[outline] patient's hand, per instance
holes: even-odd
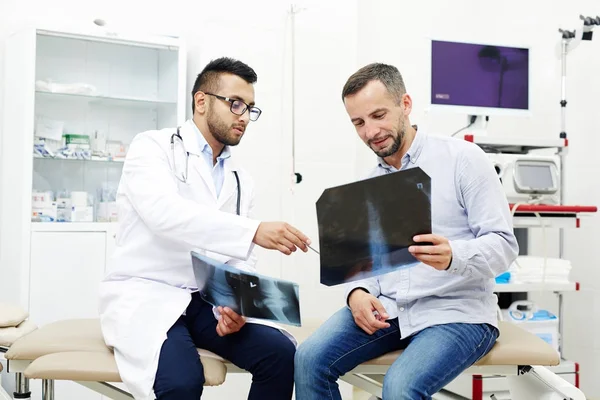
[[[350,295],[348,302],[351,309],[356,324],[368,334],[371,335],[381,328],[387,328],[391,325],[385,321],[388,317],[384,307],[378,299],[372,295],[360,289],[355,289]],[[374,311],[377,311],[378,316],[375,316]]]
[[[452,250],[449,244],[449,240],[443,236],[432,234],[425,234],[421,235],[418,235],[413,238],[415,242],[428,242],[433,244],[420,246],[414,245],[409,247],[409,250],[414,257],[421,262],[430,266],[438,270],[447,270],[452,262]]]
[[[227,307],[222,307],[218,306],[217,309],[220,314],[217,325],[216,330],[218,335],[222,337],[226,335],[234,333],[240,330],[244,325],[246,321],[245,317],[241,316],[229,308]]]

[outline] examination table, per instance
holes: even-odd
[[[95,391],[116,400],[132,399],[131,395],[114,384],[121,381],[112,352],[104,343],[98,319],[78,319],[59,321],[38,328],[24,319],[15,326],[15,318],[10,322],[2,321],[3,316],[0,311],[0,345],[6,354],[8,372],[16,373],[16,391],[14,398],[29,399],[29,379],[42,379],[42,400],[54,400],[54,380],[74,381]],[[517,400],[546,399],[586,399],[580,390],[544,367],[560,364],[560,356],[551,346],[538,337],[509,322],[500,322],[500,336],[490,352],[464,373],[484,376],[491,375],[507,377],[512,399]],[[386,371],[402,351],[395,351],[362,364],[345,375],[341,379],[372,394],[378,399],[382,396],[382,384]],[[247,373],[209,351],[199,349],[198,354],[203,365],[207,387],[223,384],[228,373]],[[318,327],[318,323],[306,324],[301,328],[290,328],[290,332],[301,342],[305,339]],[[2,332],[12,328],[11,342],[2,341]],[[15,334],[19,325],[22,331]]]

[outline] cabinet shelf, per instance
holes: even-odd
[[[519,205],[514,215],[513,224],[515,228],[533,228],[537,227],[560,228],[580,228],[582,218],[585,219],[585,217],[597,212],[597,206],[573,206],[551,205],[531,205]],[[514,204],[510,204],[511,210]],[[539,214],[539,219],[535,214]]]
[[[539,228],[543,227],[548,228],[581,228],[581,219],[576,215],[546,216],[542,216],[540,219],[535,216],[523,216],[516,214],[513,219],[513,228]]]
[[[543,285],[540,283],[518,283],[496,284],[494,292],[499,293],[517,293],[543,291],[561,292],[578,291],[580,287],[579,282],[557,283],[548,282]]]
[[[124,162],[124,158],[113,159],[111,158],[103,158],[81,159],[70,159],[54,157],[43,157],[36,155],[33,156],[34,161],[41,161],[58,162],[63,161],[61,162],[86,163],[103,163],[111,165],[122,165]]]
[[[110,232],[116,230],[117,222],[38,222],[31,222],[31,232]]]
[[[508,153],[525,154],[533,150],[556,148],[564,148],[568,146],[568,139],[554,139],[530,137],[516,137],[494,136],[474,135],[469,134],[464,135],[464,139],[474,143],[485,149],[492,149],[504,153]]]
[[[119,97],[83,94],[54,92],[37,90],[36,93],[37,100],[50,101],[73,102],[124,107],[139,107],[144,108],[160,106],[170,106],[174,107],[178,104],[176,102],[142,98],[128,97]]]

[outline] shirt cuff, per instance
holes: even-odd
[[[468,265],[467,260],[469,259],[468,252],[468,243],[463,240],[458,240],[456,241],[450,241],[449,244],[452,250],[452,260],[448,269],[447,268],[447,272],[453,274],[463,276],[469,276],[472,274],[472,270]]]
[[[346,300],[346,304],[349,308],[349,297],[352,292],[356,289],[362,289],[374,296],[377,297],[379,296],[379,290],[378,286],[372,283],[365,281],[358,281],[353,284],[351,284],[347,287],[345,296]]]

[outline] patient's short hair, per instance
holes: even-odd
[[[373,63],[363,67],[350,76],[343,88],[342,95],[342,100],[345,100],[346,97],[357,93],[365,87],[370,82],[374,80],[378,80],[382,82],[395,101],[399,104],[402,99],[402,95],[406,93],[406,88],[401,74],[395,66],[381,63]]]

